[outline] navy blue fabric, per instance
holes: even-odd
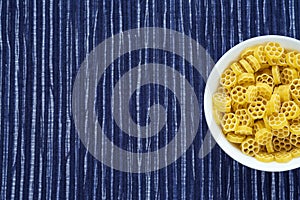
[[[257,199],[299,199],[299,169],[281,173],[267,173],[247,168],[228,157],[217,145],[205,159],[198,159],[198,153],[207,129],[202,104],[200,116],[201,122],[199,130],[194,142],[185,155],[169,166],[156,172],[141,174],[131,174],[114,170],[102,164],[91,156],[80,142],[72,117],[71,105],[72,87],[80,65],[90,51],[107,38],[120,32],[135,28],[152,26],[167,28],[184,33],[199,42],[208,52],[215,62],[229,49],[240,42],[252,37],[269,34],[284,35],[300,39],[300,29],[299,2],[295,0],[255,1],[245,0],[181,1],[177,0],[163,1],[131,1],[89,0],[75,1],[1,0],[0,5],[0,75],[1,79],[0,94],[1,113],[0,132],[0,199]],[[203,92],[205,85],[202,80],[194,83],[199,99],[203,99]],[[159,53],[159,56],[170,60],[173,56],[166,53]],[[120,135],[116,143],[127,148]],[[179,71],[188,66],[187,62],[181,65]],[[142,56],[136,58],[135,62],[144,60]],[[165,95],[153,95],[156,100]],[[207,77],[212,68],[206,67]],[[153,93],[159,92],[160,89],[153,87]],[[136,111],[132,107],[133,119]],[[170,138],[174,132],[167,133]],[[108,128],[113,125],[108,122]],[[171,94],[167,96],[172,100]],[[109,84],[104,86],[110,88]]]

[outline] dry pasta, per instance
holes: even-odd
[[[267,43],[245,49],[233,63],[224,70],[220,77],[219,86],[213,96],[213,116],[217,124],[221,126],[223,132],[227,140],[232,143],[241,150],[244,154],[254,157],[259,161],[264,162],[287,162],[296,157],[300,157],[300,52],[287,50],[282,47],[279,43],[271,41]]]

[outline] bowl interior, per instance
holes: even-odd
[[[230,65],[233,61],[237,60],[240,54],[244,49],[257,45],[266,43],[271,41],[280,43],[283,48],[290,50],[295,50],[300,52],[300,41],[293,38],[283,36],[271,35],[261,36],[250,39],[240,43],[232,48],[223,55],[215,65],[207,81],[205,90],[204,99],[204,105],[206,120],[209,128],[214,138],[218,144],[230,157],[244,165],[257,170],[276,172],[277,171],[284,171],[294,169],[300,167],[300,158],[295,158],[287,163],[279,163],[275,162],[265,163],[259,161],[252,157],[248,156],[244,154],[237,148],[227,140],[222,132],[221,128],[217,125],[213,117],[212,112],[212,96],[216,90],[219,84],[219,78],[224,69]]]

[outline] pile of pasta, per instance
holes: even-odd
[[[239,59],[225,69],[220,78],[220,84],[213,96],[213,113],[216,123],[221,126],[222,130],[228,140],[239,148],[242,152],[263,162],[269,162],[273,161],[282,162],[287,162],[296,157],[300,157],[300,52],[285,50],[279,43],[273,42],[268,43],[245,49],[241,54]]]

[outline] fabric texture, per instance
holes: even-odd
[[[300,199],[299,169],[281,173],[268,173],[251,169],[240,164],[229,157],[216,145],[208,156],[202,159],[198,158],[198,152],[207,131],[203,108],[204,81],[199,81],[197,88],[201,100],[200,130],[187,152],[172,164],[158,171],[140,174],[133,174],[118,171],[104,165],[93,157],[81,143],[72,118],[72,87],[81,64],[89,53],[104,40],[120,32],[141,27],[161,27],[181,32],[194,39],[205,48],[215,62],[228,50],[235,45],[249,38],[261,35],[278,34],[300,39],[300,3],[295,0],[254,1],[246,0],[204,0],[194,1],[172,0],[168,1],[84,0],[80,1],[54,0],[47,1],[29,0],[2,0],[0,4],[0,103],[1,107],[0,136],[0,199]],[[152,61],[162,61],[174,58],[170,53],[157,52],[163,57],[155,56],[155,50],[146,49],[133,53],[131,59],[124,57],[116,66],[147,62],[144,52],[150,52]],[[164,95],[156,94],[161,89],[153,87],[154,101],[160,102]],[[127,141],[125,134],[111,135],[117,142]],[[104,88],[112,88],[113,82],[100,82]],[[122,148],[134,151],[136,146],[130,146],[125,142]],[[133,119],[140,117],[133,108]],[[208,76],[212,68],[206,67],[205,71]],[[149,91],[145,89],[145,98],[149,98]],[[166,133],[172,139],[174,133],[171,131]],[[180,63],[184,63],[180,58],[174,57]],[[151,151],[161,146],[151,146]],[[180,117],[171,112],[173,118]],[[170,126],[177,127],[172,121]],[[187,67],[183,64],[181,68]]]

